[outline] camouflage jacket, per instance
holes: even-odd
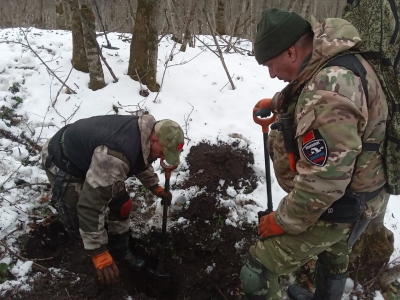
[[[279,119],[279,114],[286,111],[293,113],[296,127],[296,140],[299,151],[299,159],[296,165],[296,172],[291,172],[283,142],[282,132],[273,129],[269,136],[268,146],[278,182],[288,195],[281,200],[275,215],[276,222],[287,232],[294,234],[302,232],[315,223],[324,211],[334,202],[342,197],[348,185],[357,192],[370,192],[381,188],[386,182],[381,153],[371,151],[362,151],[362,141],[380,144],[384,140],[388,110],[386,100],[378,79],[369,64],[357,55],[367,72],[368,88],[368,104],[366,103],[361,81],[352,71],[339,66],[323,67],[333,57],[347,53],[358,48],[361,42],[360,36],[354,26],[342,19],[330,18],[319,24],[314,18],[311,23],[315,34],[310,61],[292,82],[273,98],[272,107]],[[366,216],[370,218],[376,216],[387,194],[383,189],[381,194],[367,203]]]

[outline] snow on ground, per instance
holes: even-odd
[[[173,172],[171,183],[184,180],[189,174],[183,170],[186,165],[185,158],[191,146],[203,140],[212,142],[239,140],[241,146],[250,148],[255,157],[254,171],[261,177],[258,188],[248,195],[229,189],[228,194],[233,198],[224,205],[235,205],[235,201],[251,198],[255,200],[259,207],[248,205],[232,214],[232,219],[227,220],[227,225],[236,226],[235,218],[240,215],[256,221],[256,212],[267,205],[264,166],[263,142],[261,128],[252,121],[252,109],[258,100],[272,96],[284,87],[285,83],[269,78],[268,68],[259,66],[252,56],[237,54],[223,54],[236,89],[232,89],[219,58],[197,40],[196,48],[187,48],[187,52],[179,52],[170,39],[164,37],[159,45],[158,82],[163,83],[160,94],[152,93],[146,98],[139,95],[140,84],[126,75],[128,66],[130,44],[115,34],[107,35],[112,45],[121,48],[117,50],[103,49],[103,53],[119,81],[115,84],[107,68],[103,65],[107,87],[97,91],[91,91],[88,87],[89,78],[88,74],[71,69],[72,43],[71,31],[23,29],[0,29],[0,105],[12,108],[22,121],[18,126],[9,127],[9,120],[0,119],[0,130],[10,131],[17,137],[24,134],[41,145],[64,125],[79,119],[97,115],[114,114],[116,106],[119,114],[129,114],[140,109],[146,110],[158,119],[170,118],[182,126],[188,140],[182,152],[181,172]],[[28,157],[29,151],[24,145],[2,138],[0,142],[0,188],[8,189],[22,183],[43,183],[47,181],[44,171],[39,166],[31,166],[27,161],[36,162],[40,156]],[[0,194],[0,239],[21,227],[20,234],[28,229],[29,216],[34,210],[44,205],[40,203],[41,194],[39,185],[33,188],[13,189]],[[400,255],[400,231],[398,227],[399,197],[392,196],[386,213],[385,224],[395,233],[395,249],[393,260]],[[34,53],[19,43],[28,44],[57,76],[63,80],[69,76],[67,84],[76,94],[67,93],[58,80],[50,74]],[[27,282],[31,264],[21,262],[14,266],[12,272],[22,281]],[[272,194],[275,209],[284,194],[272,173]],[[182,194],[187,196],[200,192],[201,187],[197,190],[173,190],[174,199]],[[241,41],[238,47],[251,50],[251,44],[247,41]],[[15,283],[7,282],[0,285],[0,289],[12,288]],[[214,44],[210,37],[202,36],[205,43]],[[346,289],[350,291],[354,288],[350,279]],[[105,43],[104,37],[98,37],[99,44]],[[155,164],[156,171],[161,175],[160,166]],[[5,257],[0,262],[9,263],[9,258]],[[375,299],[384,299],[378,292]],[[168,61],[172,50],[174,60]]]

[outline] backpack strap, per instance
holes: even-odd
[[[326,64],[325,67],[338,66],[346,68],[352,71],[356,76],[360,77],[365,96],[367,107],[368,105],[368,83],[366,77],[367,72],[359,59],[353,54],[345,54],[347,55],[340,56],[333,59]],[[368,143],[362,142],[362,149],[366,151],[378,151],[380,147],[380,144],[372,143]]]

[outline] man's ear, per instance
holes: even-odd
[[[151,144],[155,142],[159,142],[157,141],[159,140],[156,134],[152,134],[150,137],[150,142]]]
[[[290,46],[292,47],[289,47],[286,51],[287,54],[289,59],[291,62],[295,62],[297,60],[298,54],[297,50],[295,46]]]

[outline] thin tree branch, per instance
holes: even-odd
[[[57,79],[62,85],[62,86],[66,86],[71,92],[71,93],[76,94],[76,92],[71,88],[55,74],[55,72],[49,68],[47,64],[43,60],[36,52],[31,46],[28,39],[27,34],[26,32],[21,29],[20,30],[24,36],[24,38],[26,42],[26,44],[22,43],[23,42],[5,40],[5,41],[0,42],[1,43],[10,43],[19,44],[23,47],[27,48],[32,51],[32,52],[42,63],[47,69],[47,71]]]
[[[205,15],[207,22],[212,34],[213,38],[218,50],[221,62],[224,68],[230,82],[233,90],[235,90],[235,86],[230,75],[224,60],[223,55],[223,54],[220,48],[217,40],[215,35],[215,31],[211,24],[206,11],[203,11]]]
[[[26,183],[28,184],[23,184],[15,186],[10,188],[4,189],[0,189],[0,193],[3,193],[8,191],[11,190],[19,188],[27,187],[32,186],[50,186],[50,183]]]

